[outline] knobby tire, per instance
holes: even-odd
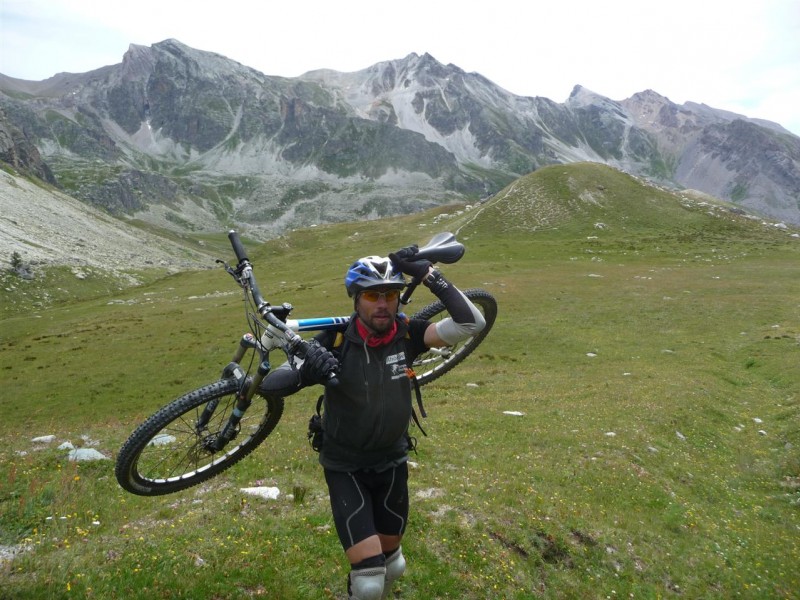
[[[116,463],[115,474],[119,483],[125,490],[138,495],[153,496],[177,492],[199,484],[227,469],[251,453],[274,429],[281,417],[284,408],[283,399],[266,398],[256,394],[251,405],[242,419],[237,435],[220,451],[209,450],[207,442],[223,428],[236,402],[238,385],[235,379],[224,379],[189,392],[164,407],[150,417],[134,431],[119,452]],[[200,432],[196,431],[195,424],[206,406],[213,400],[220,401],[207,426]]]

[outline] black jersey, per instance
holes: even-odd
[[[357,331],[355,317],[343,332],[344,342],[334,348],[335,332],[325,332],[316,337],[321,344],[334,351],[340,361],[337,386],[326,386],[323,417],[324,441],[320,455],[320,463],[326,468],[339,471],[366,469],[382,470],[406,461],[409,448],[408,429],[412,413],[412,387],[408,372],[408,368],[416,356],[425,351],[424,335],[430,321],[397,319],[397,333],[388,344],[377,347],[369,347]]]

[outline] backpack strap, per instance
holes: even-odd
[[[321,451],[324,439],[324,430],[322,426],[321,408],[323,403],[324,395],[320,395],[316,405],[316,414],[313,414],[309,420],[307,436],[310,445],[314,451],[319,452]]]
[[[418,379],[415,372],[412,367],[413,360],[407,358],[406,374],[408,377],[414,390],[417,404],[422,418],[428,418],[423,404],[421,390]],[[427,437],[427,434],[421,424],[418,415],[412,406],[412,419],[423,435]],[[407,351],[410,349],[410,337],[407,332],[406,337],[406,355],[408,358],[411,354]]]
[[[332,345],[332,349],[334,349],[338,348],[342,346],[344,342],[344,333],[341,331],[337,331]]]

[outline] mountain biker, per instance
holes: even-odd
[[[336,332],[320,332],[299,368],[288,363],[274,370],[263,382],[262,389],[267,394],[284,397],[306,386],[327,382],[334,371],[339,384],[326,386],[323,403],[323,438],[319,460],[324,469],[335,526],[351,568],[348,577],[348,591],[350,599],[369,600],[388,597],[394,580],[403,574],[406,564],[401,547],[409,511],[407,455],[412,443],[407,430],[412,414],[412,387],[407,369],[415,357],[429,348],[455,344],[480,332],[485,325],[483,316],[470,300],[426,260],[413,261],[417,246],[409,246],[391,254],[388,258],[369,256],[355,261],[345,275],[345,286],[354,303],[355,315],[343,329],[344,342],[338,349],[334,347]],[[436,323],[405,318],[398,314],[400,292],[406,285],[404,274],[421,281],[444,305],[451,316]]]

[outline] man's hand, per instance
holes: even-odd
[[[425,260],[413,261],[413,257],[418,253],[418,246],[412,245],[401,249],[394,253],[389,253],[389,258],[392,262],[395,269],[418,280],[422,280],[428,273],[432,265],[430,261]]]
[[[334,355],[315,340],[311,342],[300,369],[300,373],[301,381],[303,385],[323,384],[328,382],[331,375],[337,371],[339,365],[337,360]]]

